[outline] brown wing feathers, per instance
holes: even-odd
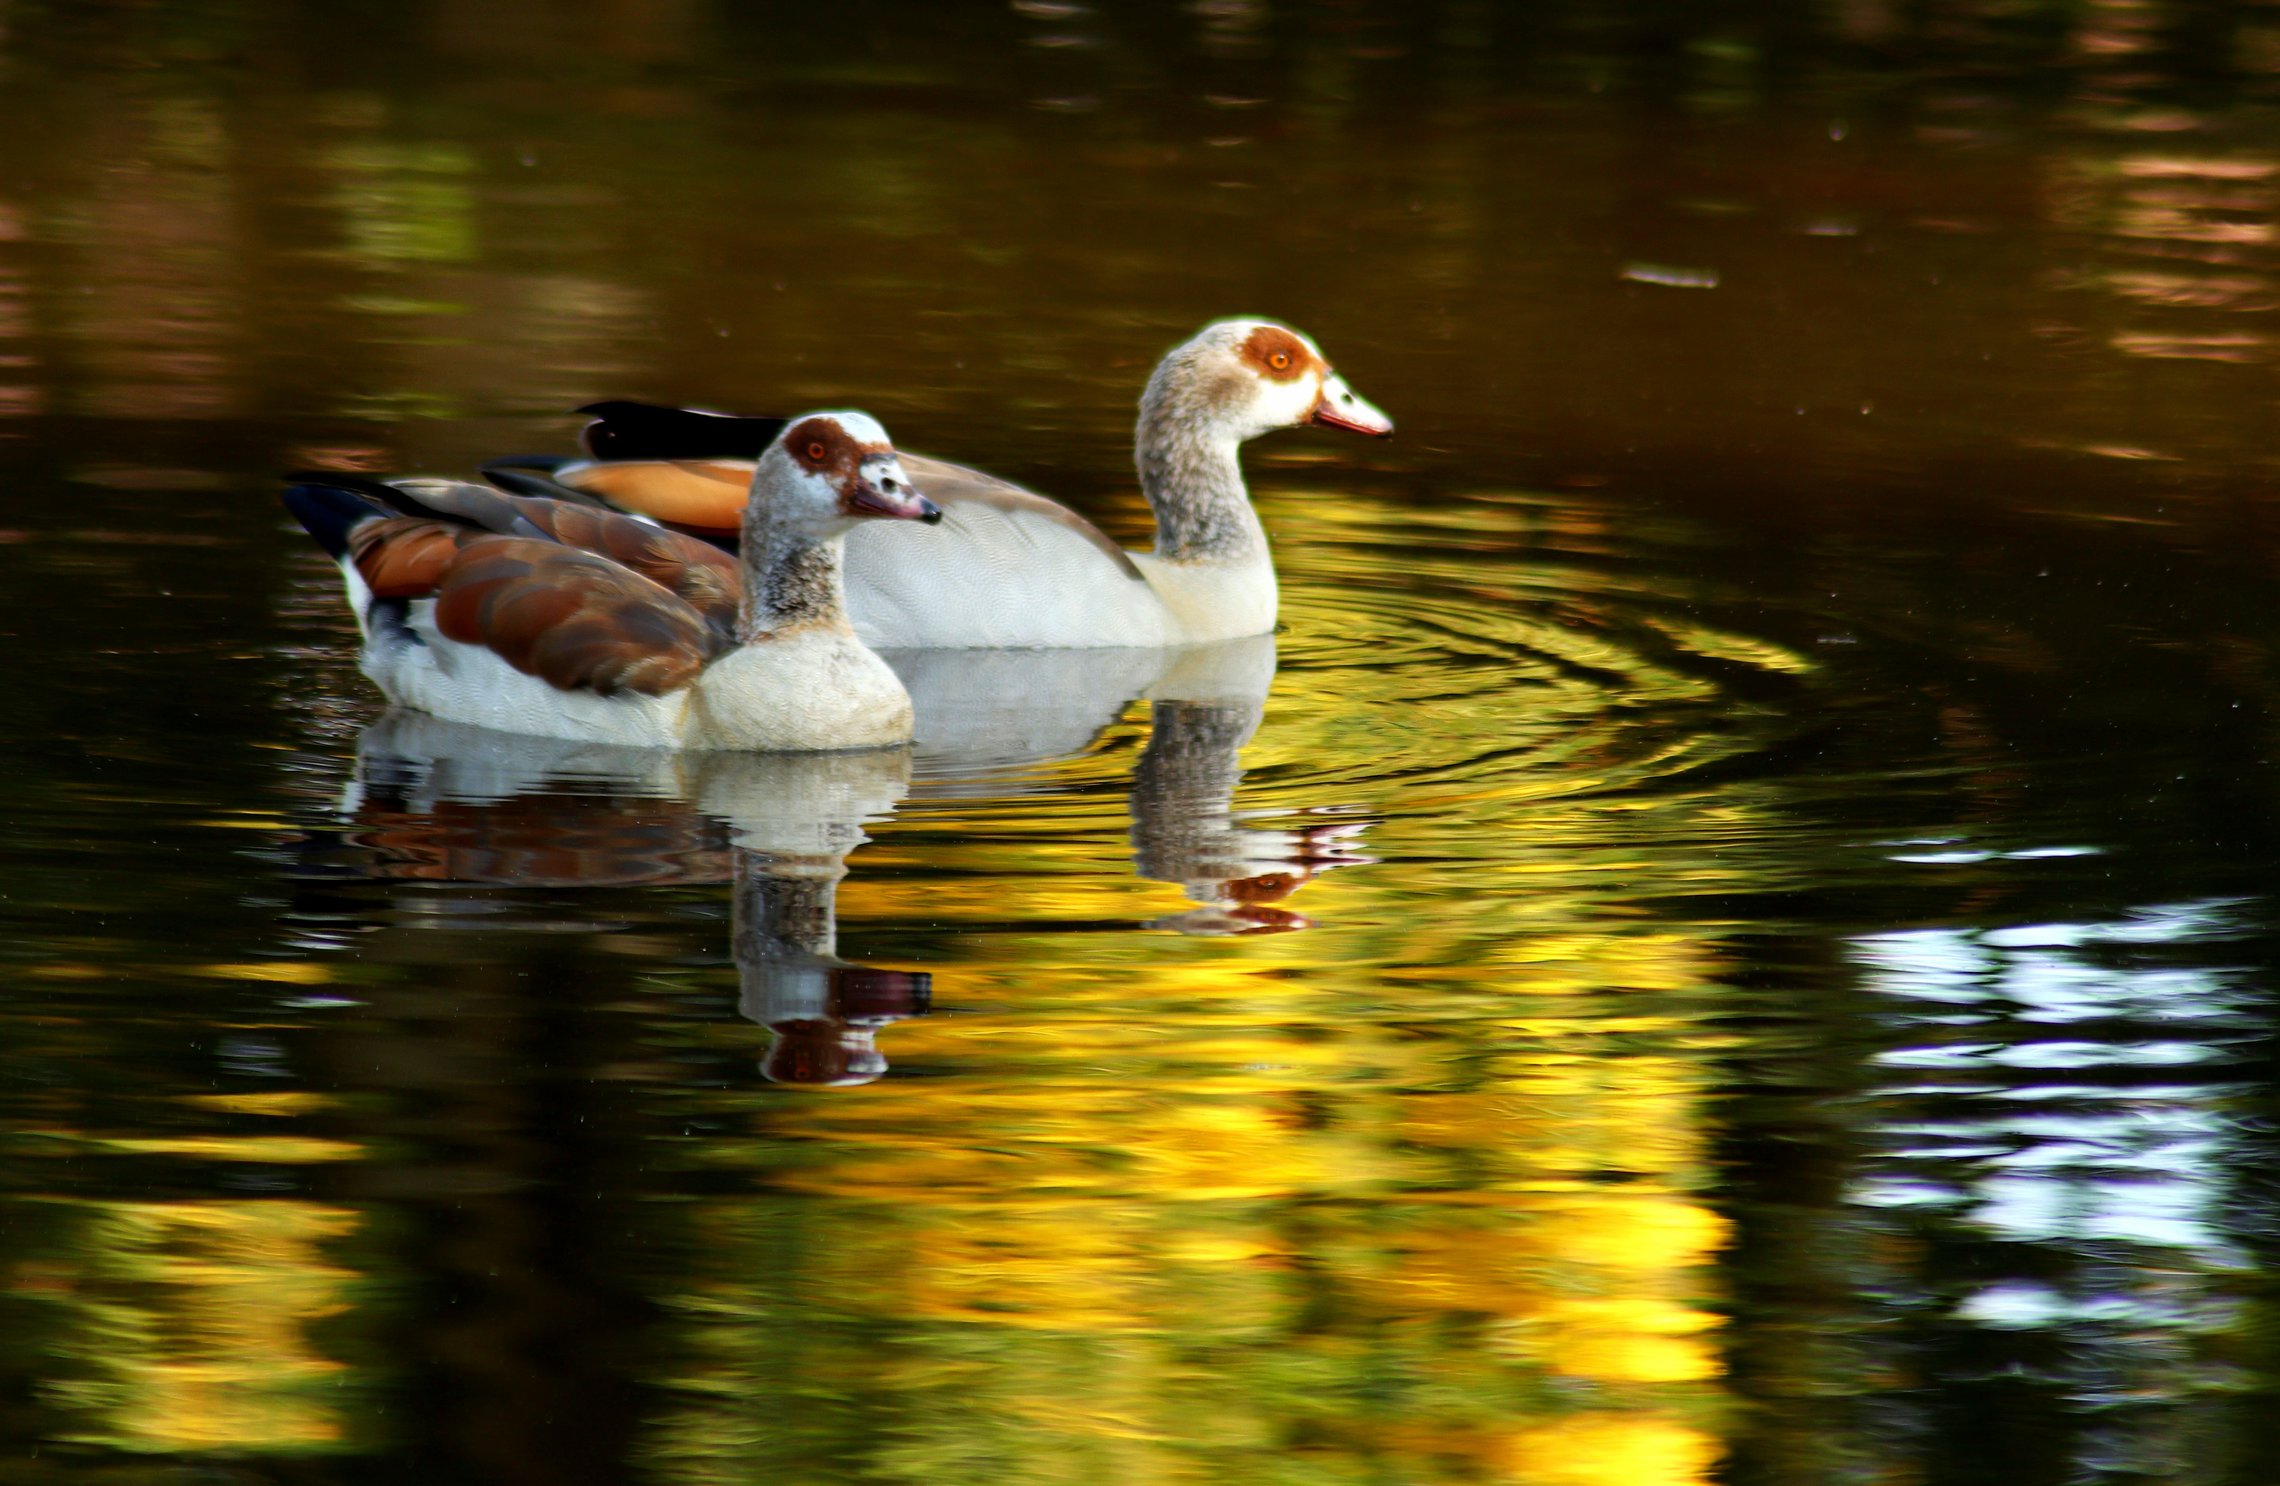
[[[726,631],[733,629],[741,588],[741,571],[736,559],[708,543],[627,516],[564,502],[527,497],[500,497],[513,503],[524,517],[559,542],[605,556],[654,581],[691,604]]]
[[[414,479],[385,483],[364,478],[320,477],[380,499],[404,518],[358,526],[349,539],[367,583],[374,581],[366,557],[378,544],[404,541],[417,525],[474,535],[482,533],[547,539],[600,554],[621,562],[692,603],[723,628],[733,628],[742,577],[736,559],[708,543],[624,514],[566,501],[505,494],[477,484],[439,479]],[[416,589],[394,596],[420,596]]]
[[[349,533],[349,550],[360,574],[376,599],[408,599],[430,595],[457,554],[463,531],[440,522],[411,517],[395,517],[365,522]]]
[[[468,541],[445,573],[436,594],[435,620],[441,633],[462,643],[485,645],[516,668],[566,690],[588,689],[607,695],[625,690],[660,695],[691,683],[707,661],[727,647],[723,636],[692,606],[636,572],[589,552],[538,539],[485,536]]]
[[[742,577],[734,558],[705,543],[620,514],[539,498],[510,496],[459,481],[419,480],[388,484],[350,478],[308,477],[365,499],[364,513],[337,538],[376,599],[435,598],[437,628],[451,640],[487,646],[516,668],[565,689],[660,694],[690,683],[706,662],[732,645]]]

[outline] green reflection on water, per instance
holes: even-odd
[[[323,164],[342,181],[336,200],[349,236],[347,250],[367,264],[470,262],[480,256],[474,218],[477,197],[465,179],[476,171],[476,161],[467,149],[448,145],[401,145],[364,142],[336,147]]]
[[[45,1357],[41,1396],[61,1417],[52,1439],[157,1454],[295,1454],[356,1449],[361,1396],[343,1391],[347,1365],[320,1351],[312,1331],[351,1307],[355,1274],[331,1261],[359,1220],[348,1210],[305,1201],[75,1202],[55,1228],[60,1247],[19,1259],[12,1291],[34,1302],[16,1346],[31,1342]],[[199,1141],[208,1159],[292,1160],[294,1153],[259,1149],[257,1141]]]

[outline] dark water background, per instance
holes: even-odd
[[[64,3],[0,2],[0,968],[0,1482],[217,1482],[2265,1483],[2277,1471],[2275,909],[2280,6],[2183,0],[1200,4]],[[275,472],[309,464],[444,471],[569,443],[568,405],[614,393],[771,411],[857,403],[911,446],[1035,484],[1141,541],[1130,406],[1154,356],[1210,317],[1287,317],[1402,424],[1392,445],[1282,433],[1251,451],[1287,594],[1277,652],[1183,691],[1143,666],[926,671],[930,746],[870,766],[609,759],[382,719],[329,570],[275,506]],[[1028,699],[1018,728],[976,697]]]

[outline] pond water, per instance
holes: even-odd
[[[2275,1012],[2280,483],[2280,6],[2175,0],[1438,3],[742,7],[678,0],[0,5],[0,622],[14,700],[0,715],[0,1478],[12,1482],[1590,1482],[2267,1482],[2280,1446]],[[921,745],[875,757],[663,759],[516,741],[386,712],[358,671],[334,572],[276,505],[277,472],[307,465],[441,472],[571,445],[573,404],[613,394],[763,411],[860,404],[910,447],[1020,479],[1143,543],[1130,410],[1154,357],[1208,319],[1241,312],[1299,324],[1401,428],[1392,444],[1284,432],[1248,454],[1286,592],[1277,637],[1188,656],[897,656],[920,700]]]

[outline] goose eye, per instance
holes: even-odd
[[[1273,369],[1278,371],[1287,369],[1291,362],[1290,354],[1286,351],[1276,351],[1269,356],[1269,364]]]
[[[806,452],[810,461],[821,462],[824,458],[827,452],[823,443],[816,441],[808,444]]]

